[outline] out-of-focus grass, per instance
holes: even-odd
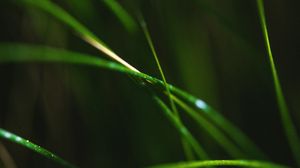
[[[242,16],[237,15],[236,7],[243,7],[241,3],[233,0],[229,2],[197,1],[184,2],[154,1],[123,1],[107,0],[102,2],[90,1],[76,1],[74,5],[67,1],[57,2],[46,0],[41,1],[25,0],[17,0],[22,8],[26,6],[27,11],[34,11],[38,19],[40,14],[48,13],[56,24],[68,26],[82,39],[122,65],[85,54],[37,45],[1,44],[0,51],[0,63],[42,63],[48,65],[52,63],[68,63],[80,65],[89,65],[128,74],[136,79],[140,87],[134,86],[122,89],[125,85],[115,81],[120,78],[101,76],[101,82],[93,84],[94,79],[79,71],[73,75],[79,83],[74,89],[71,94],[79,95],[80,104],[85,106],[81,110],[93,111],[93,113],[82,112],[79,116],[72,112],[78,121],[84,120],[88,126],[84,130],[91,135],[89,154],[89,158],[79,158],[78,162],[85,159],[88,167],[98,166],[127,165],[150,165],[156,163],[181,160],[182,153],[178,152],[175,144],[181,141],[175,136],[170,138],[168,131],[164,131],[163,121],[171,121],[177,132],[194,151],[199,158],[225,159],[229,158],[240,159],[268,159],[262,151],[270,144],[261,142],[258,148],[243,131],[246,127],[252,134],[265,126],[260,125],[256,126],[252,120],[243,119],[243,115],[249,115],[249,109],[257,107],[250,102],[244,107],[241,100],[236,101],[227,98],[244,96],[235,87],[240,85],[248,89],[257,87],[251,85],[253,77],[247,76],[240,79],[234,79],[235,75],[254,74],[269,74],[261,70],[265,66],[259,61],[261,54],[254,35],[256,27],[248,23],[248,15],[253,16],[254,7],[249,10],[244,10]],[[279,166],[271,163],[237,160],[192,162],[171,166],[216,166],[221,165],[263,167],[274,167]],[[138,96],[139,89],[151,91],[168,120],[148,117],[153,116],[154,106],[147,97],[152,95],[142,96],[147,100],[143,103]],[[96,53],[83,43],[65,33],[68,31],[55,34],[60,43],[60,39],[70,39],[62,46],[68,46],[73,49]],[[116,156],[115,152],[108,152],[103,146],[110,144],[121,155],[116,157],[126,161],[130,158],[142,158],[124,164],[116,162],[114,157],[111,163],[106,159],[99,159],[103,150],[108,156]],[[132,11],[140,11],[145,16],[149,28],[139,29]],[[267,122],[264,117],[268,116],[269,125],[273,124],[271,115],[258,113],[262,111],[267,111],[268,107],[262,107],[255,112],[257,119]],[[100,123],[108,123],[115,128],[115,132],[99,127]],[[167,83],[175,83],[198,96],[194,96]],[[31,18],[40,26],[47,30],[46,21]],[[177,111],[174,101],[182,108],[180,118],[172,113]],[[79,21],[65,10],[65,6],[69,7],[74,14],[84,20]],[[163,80],[159,80],[152,75],[157,73],[155,61]],[[85,93],[86,91],[98,93],[102,89],[106,89],[105,94],[96,95]],[[224,109],[233,113],[224,115],[215,109]],[[153,53],[150,53],[142,31],[143,30]],[[170,98],[171,108],[167,104],[163,103],[165,98]],[[79,144],[84,145],[84,137],[80,137]],[[109,108],[104,109],[98,108],[107,103]],[[133,106],[138,113],[134,114],[130,112]],[[225,99],[223,93],[233,94]],[[230,121],[232,117],[239,124],[234,124]],[[77,130],[78,126],[73,126],[69,131]],[[106,134],[112,142],[105,142]],[[47,135],[46,128],[39,134]],[[124,116],[124,120],[117,119],[120,114]],[[123,154],[127,152],[132,154],[127,158]],[[236,23],[242,19],[246,25]],[[135,9],[126,9],[133,4]],[[112,121],[107,120],[107,116],[112,116]],[[201,126],[203,131],[199,131],[196,126]],[[264,140],[268,142],[268,138],[258,137]],[[285,147],[275,147],[279,151]],[[273,159],[274,161],[283,162],[283,160]],[[151,58],[150,54],[154,54],[155,59]],[[134,67],[127,62],[134,62]],[[118,108],[122,113],[115,113]],[[45,32],[56,32],[50,29]],[[229,85],[234,83],[234,89]],[[284,125],[290,125],[290,120]],[[118,21],[122,24],[113,24]],[[152,41],[155,41],[156,50]],[[241,130],[238,126],[244,126]],[[152,134],[149,130],[155,130]],[[248,31],[253,34],[247,35]],[[248,86],[247,81],[251,81]],[[119,128],[122,124],[126,125]],[[94,18],[90,20],[85,18]]]
[[[281,118],[283,127],[284,127],[285,131],[289,144],[290,148],[293,153],[294,157],[299,167],[300,165],[300,140],[295,126],[294,125],[292,120],[285,100],[280,82],[275,64],[271,48],[270,43],[267,26],[264,8],[263,0],[257,0],[257,4],[262,27],[263,33],[265,39],[265,43],[267,50],[269,58],[272,75],[274,82],[275,91]]]

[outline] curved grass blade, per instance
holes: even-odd
[[[242,131],[213,108],[207,104],[207,103],[200,99],[195,97],[194,96],[174,87],[172,91],[185,100],[191,104],[199,110],[203,111],[206,116],[211,120],[229,136],[243,151],[247,153],[247,155],[251,156],[254,158],[264,159],[268,159],[268,158],[265,153],[259,149],[250,139],[247,135],[245,135]]]
[[[181,122],[180,117],[175,104],[171,97],[171,92],[168,86],[166,78],[163,71],[156,51],[151,37],[146,23],[142,15],[140,13],[139,17],[139,21],[143,31],[146,39],[150,48],[161,76],[162,80],[164,83],[167,94],[168,95],[171,106],[171,108],[175,115],[179,120],[179,122]],[[182,138],[182,143],[185,154],[188,160],[193,160],[194,156],[192,154],[190,147],[184,138],[183,140]]]
[[[231,136],[234,141],[246,152],[251,155],[255,158],[266,159],[267,157],[243,132],[242,131],[232,124],[214,109],[210,107],[203,101],[202,100],[189,95],[175,88],[171,90],[180,95],[185,99],[189,100],[189,102],[199,109],[203,110],[206,114],[211,119],[222,128],[227,134]],[[164,83],[166,87],[167,85],[167,81],[166,80],[163,72],[156,52],[153,43],[148,29],[146,23],[141,15],[139,15],[140,24],[143,29],[145,35],[152,52]],[[170,97],[171,93],[167,86],[166,91],[169,97]],[[175,105],[173,105],[173,101],[171,100],[170,99],[172,109],[174,110]]]
[[[0,62],[53,62],[68,63],[86,65],[101,67],[107,69],[124,73],[135,76],[146,81],[151,81],[151,85],[157,86],[164,87],[164,82],[156,78],[150,76],[144,73],[136,72],[121,65],[110,61],[107,61],[97,57],[64,50],[60,49],[55,49],[47,47],[36,46],[20,44],[0,44]],[[193,96],[171,85],[168,85],[169,89],[173,92],[179,95],[186,100],[191,102],[197,105],[200,99],[197,99]],[[229,132],[232,131],[231,138],[237,138],[234,131],[239,129],[230,124],[235,129],[229,130],[232,128],[228,127],[224,127],[224,129],[229,129],[225,131]],[[216,112],[215,112],[221,121],[217,120],[218,124],[222,127],[226,119]],[[216,116],[212,114],[209,108],[204,108],[211,120]],[[205,105],[207,103],[201,102]],[[240,133],[242,136],[243,134],[241,131]]]
[[[186,162],[176,163],[166,164],[154,166],[150,166],[149,168],[193,168],[204,167],[221,166],[240,167],[259,168],[289,168],[286,166],[277,164],[269,162],[265,162],[253,160],[208,160],[206,161],[202,161]]]
[[[77,167],[73,165],[64,160],[51,152],[33,143],[28,140],[22,138],[1,128],[0,129],[0,138],[2,138],[25,147],[39,154],[44,156],[49,159],[54,161],[65,167],[71,168],[75,168]]]
[[[180,100],[175,96],[172,95],[172,99],[183,109],[187,112],[187,114],[191,116],[191,118],[195,120],[199,125],[200,126],[207,131],[207,133],[211,135],[218,144],[230,155],[234,158],[241,158],[245,157],[245,154],[233,143],[216,127],[202,116],[198,114],[195,110],[191,108],[186,104]]]
[[[286,136],[288,140],[289,145],[295,159],[298,165],[299,168],[300,166],[300,141],[295,125],[294,125],[289,112],[283,93],[282,89],[277,72],[270,44],[265,15],[264,8],[263,0],[257,0],[257,4],[259,15],[260,20],[263,33],[267,50],[268,56],[270,63],[270,68],[271,68],[274,85],[279,111],[280,111],[281,121],[285,131]]]
[[[195,152],[198,156],[200,158],[206,160],[204,159],[209,159],[209,158],[206,152],[189,131],[183,124],[179,118],[173,113],[161,99],[156,96],[154,96],[154,98],[155,100],[162,109],[162,110],[170,121],[171,121],[181,135],[181,136],[188,144],[192,146]]]
[[[112,11],[117,17],[124,26],[129,32],[136,32],[137,30],[137,25],[135,21],[125,9],[115,0],[103,0],[103,1]]]
[[[80,37],[82,38],[90,44],[98,49],[113,59],[122,64],[133,71],[137,72],[135,73],[134,73],[128,70],[122,71],[124,72],[126,71],[127,73],[142,77],[146,77],[145,74],[139,74],[137,69],[132,66],[122,59],[105,45],[104,43],[91,32],[81,24],[74,18],[62,9],[50,1],[48,0],[34,1],[36,0],[20,0],[30,5],[35,6],[51,14],[55,17],[60,20],[64,23],[69,26],[82,36]],[[175,92],[179,90],[175,89],[174,90],[170,87],[171,90]],[[156,83],[162,83],[158,80],[156,80]],[[231,132],[230,130],[227,130],[227,132]],[[231,133],[234,135],[235,131]],[[233,138],[237,137],[237,136],[232,136]],[[187,97],[191,97],[193,96],[189,96]]]
[[[142,28],[146,39],[150,48],[154,58],[157,66],[159,70],[162,80],[164,83],[166,89],[167,95],[168,95],[172,110],[178,118],[179,116],[179,115],[174,102],[171,97],[171,92],[168,86],[166,78],[163,71],[159,60],[155,49],[148,29],[146,23],[143,18],[142,16],[139,17],[140,21],[140,24]]]
[[[88,43],[102,52],[114,60],[134,71],[139,72],[139,71],[124,60],[114,52],[110,49],[109,49],[105,43],[101,40],[87,28],[78,21],[63,9],[50,1],[51,0],[18,0],[32,6],[34,6],[52,15],[59,20],[71,28],[80,35],[80,37]]]

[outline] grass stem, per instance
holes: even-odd
[[[0,129],[0,138],[2,138],[8,140],[12,142],[23,146],[41,155],[45,156],[45,157],[54,161],[65,167],[70,168],[75,168],[77,167],[73,165],[49,151],[33,143],[28,140],[22,138],[1,128]]]
[[[265,14],[263,0],[257,0],[257,5],[262,29],[264,37],[269,60],[270,62],[270,66],[274,83],[274,85],[278,106],[280,113],[282,124],[284,128],[286,136],[288,140],[289,145],[295,159],[298,165],[299,168],[300,166],[300,141],[295,125],[294,125],[289,112],[283,93],[282,89],[277,72],[273,56],[269,39],[268,31],[267,27]]]
[[[159,70],[162,80],[164,83],[168,98],[171,105],[171,108],[175,115],[178,119],[179,122],[181,122],[180,116],[177,109],[175,104],[172,98],[171,97],[171,92],[168,86],[166,78],[163,71],[156,51],[151,37],[146,23],[142,15],[140,13],[139,17],[139,21],[143,31],[146,39],[151,50],[153,56],[155,60],[157,66]],[[184,152],[188,160],[192,160],[193,158],[194,157],[192,152],[191,151],[190,147],[186,141],[185,143],[185,139],[182,139],[182,143]]]
[[[239,167],[258,168],[288,168],[287,166],[275,164],[273,163],[259,161],[253,160],[209,160],[205,161],[202,161],[186,162],[160,165],[154,166],[149,167],[152,168],[194,168],[203,167],[222,166]]]
[[[155,100],[162,109],[162,110],[177,129],[180,133],[183,140],[185,141],[182,141],[193,147],[194,150],[198,157],[205,160],[205,159],[209,159],[208,155],[207,154],[200,144],[198,142],[184,125],[180,120],[167,106],[161,99],[156,96],[154,96],[154,98]]]

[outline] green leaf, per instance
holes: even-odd
[[[183,110],[184,108],[185,112],[187,112],[188,115],[198,123],[198,125],[202,127],[202,129],[206,130],[207,132],[226,152],[234,158],[241,158],[245,157],[245,154],[233,143],[232,143],[230,139],[228,139],[226,135],[222,132],[213,124],[207,120],[201,115],[191,108],[186,104],[173,95],[172,98]]]
[[[268,54],[269,61],[273,79],[276,96],[279,109],[281,118],[281,121],[284,128],[285,132],[290,148],[292,151],[294,158],[296,161],[299,167],[300,167],[300,139],[297,133],[297,131],[295,125],[294,125],[289,112],[283,93],[282,89],[277,72],[272,52],[268,33],[264,8],[263,0],[257,0],[257,4],[259,15],[260,20],[263,33]]]
[[[58,163],[65,167],[71,168],[75,168],[77,167],[69,163],[63,159],[59,157],[53,153],[33,143],[28,140],[24,139],[23,138],[19,136],[9,132],[1,128],[0,129],[0,138],[2,138],[25,147],[41,155],[45,156],[45,157]]]
[[[52,15],[63,23],[71,28],[80,35],[81,38],[94,47],[101,51],[112,59],[120,63],[130,69],[139,72],[138,70],[125,61],[108,47],[107,46],[104,42],[78,21],[72,16],[63,9],[49,0],[18,0],[25,3],[31,6],[37,7],[37,8],[46,12]]]
[[[201,111],[203,115],[204,115],[214,122],[214,124],[223,130],[238,146],[242,148],[245,153],[247,153],[247,156],[253,156],[254,158],[267,159],[267,157],[251,140],[247,135],[236,126],[223,116],[220,112],[216,111],[213,107],[209,106],[206,102],[192,95],[185,92],[174,87],[175,88],[172,88],[173,92],[191,104],[197,109]]]
[[[184,140],[193,148],[198,157],[204,160],[209,158],[207,154],[203,148],[197,141],[190,132],[179,119],[176,115],[172,113],[172,112],[162,100],[156,96],[154,96],[154,98],[158,104],[162,109],[162,110],[170,121],[171,121],[181,135]]]
[[[252,160],[209,160],[205,161],[200,161],[188,162],[174,163],[162,165],[152,166],[149,168],[193,168],[204,167],[221,166],[240,167],[259,168],[289,168],[286,166],[280,165],[269,162],[265,162]]]
[[[57,62],[64,63],[68,63],[92,66],[99,67],[132,75],[139,78],[144,80],[144,84],[155,87],[164,88],[164,82],[158,79],[143,73],[134,71],[127,68],[119,64],[109,61],[104,60],[97,57],[64,50],[60,49],[55,49],[47,47],[26,45],[18,44],[0,44],[0,62],[47,62],[51,63]],[[181,96],[183,99],[192,103],[199,108],[200,108],[206,112],[202,114],[209,116],[208,117],[220,125],[220,127],[226,130],[229,134],[230,138],[234,139],[238,142],[239,135],[245,135],[241,132],[236,132],[237,128],[218,113],[216,111],[212,111],[210,107],[203,101],[171,85],[168,85],[170,91]],[[248,140],[246,142],[251,141],[245,136],[241,136]],[[209,122],[204,118],[202,119],[206,122]],[[229,123],[231,127],[227,127]],[[198,106],[201,104],[203,106]],[[215,118],[213,117],[218,116]],[[198,113],[195,114],[198,115]]]
[[[140,13],[139,21],[143,31],[146,39],[150,48],[161,76],[162,80],[164,83],[166,90],[171,106],[171,108],[175,115],[179,120],[179,122],[181,122],[179,113],[178,112],[175,104],[171,97],[171,92],[168,86],[167,81],[162,68],[156,51],[146,23],[142,15]],[[192,154],[190,147],[184,138],[183,137],[182,142],[183,148],[186,156],[188,160],[192,160],[194,157]]]

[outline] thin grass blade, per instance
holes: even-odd
[[[168,86],[167,81],[162,68],[156,51],[146,23],[142,15],[140,13],[139,17],[139,21],[143,31],[146,39],[150,48],[161,76],[162,80],[164,83],[166,90],[171,106],[171,108],[175,115],[179,120],[179,122],[181,122],[179,113],[178,112],[175,104],[171,97],[171,92]],[[193,160],[194,157],[190,151],[191,151],[190,147],[184,138],[183,137],[182,142],[183,148],[186,156],[188,160]]]
[[[248,155],[253,157],[254,158],[264,159],[268,159],[267,155],[258,147],[251,140],[247,135],[236,126],[223,116],[220,112],[216,111],[213,107],[209,106],[206,102],[190,94],[175,87],[172,87],[172,92],[179,96],[197,109],[202,111],[205,116],[206,116],[212,121],[220,128]]]
[[[178,97],[172,96],[172,99],[189,115],[193,119],[202,127],[202,129],[206,130],[208,134],[212,136],[217,143],[231,156],[234,158],[245,158],[246,156],[238,147],[227,138],[225,134],[224,134],[214,125],[207,120],[193,109],[191,108],[186,104],[182,101],[177,98]]]
[[[65,167],[71,168],[75,168],[77,167],[69,163],[63,159],[59,157],[53,153],[33,143],[28,140],[24,139],[23,138],[19,136],[9,132],[1,128],[0,129],[0,138],[2,138],[25,147],[47,158],[56,162]]]
[[[176,108],[175,104],[171,97],[171,93],[167,83],[167,81],[163,71],[159,60],[158,57],[156,50],[155,50],[153,42],[151,37],[146,23],[141,15],[140,14],[139,21],[140,19],[140,24],[144,33],[146,39],[150,48],[154,58],[159,71],[161,76],[162,80],[164,83],[166,89],[167,95],[168,95],[172,110],[175,114],[175,115],[179,117],[179,115]]]
[[[288,168],[288,166],[281,165],[269,162],[265,162],[253,160],[208,160],[206,161],[200,161],[188,162],[174,163],[161,165],[153,166],[148,167],[151,168],[189,168],[208,167],[217,166],[224,167],[222,166],[239,167],[260,168]]]
[[[71,28],[80,35],[80,37],[88,43],[102,52],[108,56],[112,59],[116,61],[130,69],[134,71],[139,72],[138,70],[124,60],[114,52],[101,40],[87,28],[78,21],[72,16],[63,9],[54,3],[53,3],[49,0],[18,0],[25,3],[31,6],[33,6],[52,15],[63,23]]]
[[[161,99],[156,96],[154,96],[154,98],[155,100],[162,109],[162,110],[170,121],[171,121],[181,135],[181,136],[194,150],[198,157],[205,160],[205,159],[209,159],[208,155],[203,148],[193,136],[189,131],[183,124],[179,119],[167,106]]]
[[[137,77],[146,81],[151,81],[151,85],[162,87],[164,88],[164,82],[158,79],[143,73],[136,72],[121,65],[113,62],[104,60],[100,58],[94,56],[72,52],[60,49],[55,49],[47,47],[27,45],[21,44],[0,44],[0,63],[30,62],[44,62],[55,63],[55,62],[76,64],[93,66],[111,70],[131,75]],[[186,100],[190,101],[196,105],[197,99],[193,96],[171,85],[168,85],[169,89],[173,92],[179,95]],[[220,116],[217,121],[220,126],[222,126],[226,120],[219,114],[216,112],[214,112]],[[215,115],[211,115],[209,109],[206,109],[208,115],[212,120]],[[225,127],[228,132],[233,131],[238,129],[232,125],[234,129],[229,128]],[[237,136],[234,134],[229,134],[231,138],[235,138]],[[201,102],[205,105],[207,103]]]
[[[80,34],[83,39],[93,46],[100,50],[113,59],[122,64],[133,71],[138,72],[139,72],[137,69],[132,66],[122,59],[105,45],[105,44],[86,28],[81,24],[74,18],[62,9],[50,1],[46,0],[41,1],[29,0],[22,0],[20,1],[25,2],[30,5],[35,6],[51,14],[73,29],[78,33]],[[243,137],[241,136],[237,136],[239,133],[235,131],[231,131],[230,129],[226,128],[226,130],[235,139],[239,139],[235,137]],[[134,74],[137,76],[143,77],[150,78],[148,75],[147,77],[143,74],[134,73],[123,68],[124,72]],[[175,88],[170,86],[170,90],[174,92],[180,91],[179,90]],[[162,83],[158,80],[154,80],[156,84],[157,83],[161,84]],[[188,100],[193,96],[186,94]],[[224,122],[224,120],[221,121],[223,122],[219,122],[221,126]],[[212,118],[215,116],[208,115]]]
[[[273,56],[270,43],[269,38],[265,15],[264,8],[263,0],[257,0],[257,5],[262,29],[265,41],[265,43],[270,63],[270,68],[271,68],[274,85],[278,106],[280,113],[281,119],[290,148],[293,154],[294,158],[298,165],[299,168],[300,166],[300,139],[297,133],[297,131],[295,125],[294,125],[289,112],[283,93],[282,89],[277,72],[274,59],[273,60]]]

